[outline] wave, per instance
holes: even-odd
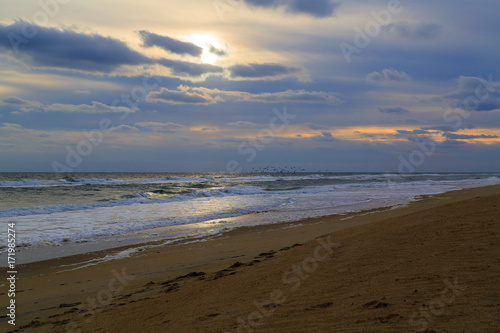
[[[172,196],[167,198],[152,192],[139,192],[124,196],[119,199],[115,199],[90,203],[76,204],[67,204],[29,207],[20,207],[4,210],[0,210],[0,218],[5,217],[14,217],[58,213],[68,211],[87,210],[91,209],[121,206],[126,206],[136,204],[143,204],[166,203],[176,201],[186,201],[198,198],[209,197],[238,196],[261,194],[267,193],[263,189],[253,186],[243,186],[239,185],[233,187],[217,189],[213,189],[206,191],[190,191],[184,194]]]
[[[177,177],[177,176],[157,178],[133,180],[106,178],[84,178],[80,179],[76,178],[66,177],[56,180],[24,179],[19,179],[0,181],[0,188],[5,187],[38,187],[61,186],[101,185],[129,185],[152,184],[159,184],[163,183],[167,184],[188,183],[204,183],[223,182],[227,183],[246,182],[274,181],[281,180],[290,180],[313,179],[313,176],[297,177],[278,177],[267,175],[261,175],[263,176],[240,177],[216,176],[192,177]]]
[[[402,174],[394,173],[335,174],[325,173],[316,173],[314,174],[288,175],[264,174],[234,177],[228,174],[222,174],[214,176],[198,176],[188,177],[174,176],[155,178],[137,179],[133,180],[127,179],[103,178],[73,178],[68,176],[54,180],[26,179],[18,179],[0,181],[0,188],[5,187],[37,187],[60,186],[104,185],[129,185],[152,184],[175,184],[192,183],[207,184],[219,182],[220,183],[239,183],[262,182],[268,182],[320,180],[357,181],[386,181],[388,180],[400,182],[415,179],[427,178],[438,179],[445,177],[455,178],[458,177],[466,178],[479,177],[483,178],[490,177],[494,177],[498,178],[498,174],[489,174],[485,173],[473,174],[414,173],[406,173]]]
[[[187,201],[199,198],[235,196],[270,195],[289,195],[331,192],[351,189],[374,188],[390,188],[396,191],[403,186],[460,186],[469,182],[489,182],[496,183],[500,181],[499,177],[494,176],[486,178],[476,179],[446,180],[433,179],[417,180],[402,182],[394,182],[389,178],[380,179],[381,175],[374,177],[374,175],[349,175],[348,177],[359,177],[357,182],[338,184],[321,185],[299,186],[289,186],[273,189],[266,188],[266,186],[236,185],[224,186],[206,190],[198,189],[200,190],[187,189],[175,192],[163,189],[155,190],[148,192],[137,192],[114,199],[89,203],[52,205],[28,207],[18,207],[4,210],[0,210],[0,217],[12,217],[58,213],[68,211],[86,210],[109,207],[133,205],[136,204],[146,204],[165,203],[177,201]],[[323,175],[309,175],[305,177],[320,177]],[[283,179],[287,179],[291,177],[280,177]],[[279,177],[273,177],[277,180],[281,178]]]
[[[375,206],[385,206],[395,204],[420,195],[441,193],[462,188],[500,183],[500,177],[487,175],[479,179],[442,180],[438,177],[429,177],[399,183],[374,179],[370,180],[367,176],[383,177],[388,175],[351,175],[346,176],[363,176],[364,178],[346,183],[322,184],[322,182],[309,182],[310,186],[299,187],[294,184],[285,183],[280,189],[266,190],[267,184],[231,184],[224,187],[191,190],[185,193],[170,194],[162,190],[140,191],[111,200],[91,203],[71,204],[17,208],[0,211],[0,218],[4,217],[6,223],[15,217],[19,227],[24,229],[22,241],[27,244],[53,245],[66,239],[73,241],[85,241],[98,236],[107,236],[160,227],[196,223],[216,219],[224,219],[245,214],[264,212],[268,209],[274,209],[274,214],[281,216],[288,214],[298,217],[313,214],[330,214],[351,210],[353,206],[373,201]],[[222,221],[218,221],[214,229],[226,227]],[[319,175],[314,177],[335,176],[335,175]],[[273,177],[277,180],[289,177]],[[164,203],[167,205],[153,205],[157,203]]]

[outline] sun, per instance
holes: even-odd
[[[201,59],[202,62],[208,64],[213,64],[217,61],[219,57],[215,54],[211,53],[209,48],[203,48],[203,52],[200,59]]]
[[[216,63],[219,58],[219,56],[211,51],[212,48],[220,49],[220,41],[214,36],[210,34],[193,34],[186,39],[204,49],[200,58],[201,62],[207,64],[212,64]]]

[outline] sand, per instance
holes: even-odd
[[[127,258],[71,271],[69,264],[112,253],[108,251],[58,259],[18,266],[16,327],[9,325],[5,316],[0,323],[7,331],[30,332],[500,332],[500,186],[489,187],[452,192],[427,198],[402,208],[312,219],[293,223],[241,228],[204,242],[148,248]],[[6,299],[4,287],[0,296]]]

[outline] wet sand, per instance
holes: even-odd
[[[97,265],[73,270],[68,265],[113,253],[116,249],[18,266],[16,326],[7,325],[7,317],[2,317],[0,325],[11,331],[34,332],[500,332],[500,185],[453,192],[426,198],[407,207],[312,219],[293,223],[241,228],[203,242],[153,247],[134,254],[129,258],[104,262]],[[7,299],[6,290],[2,286],[0,298]]]

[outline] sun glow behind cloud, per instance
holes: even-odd
[[[202,63],[209,64],[214,64],[219,60],[219,56],[211,51],[211,46],[217,49],[222,49],[221,43],[217,37],[208,33],[197,33],[186,37],[186,41],[187,40],[197,45],[203,49],[203,52],[200,59]]]

